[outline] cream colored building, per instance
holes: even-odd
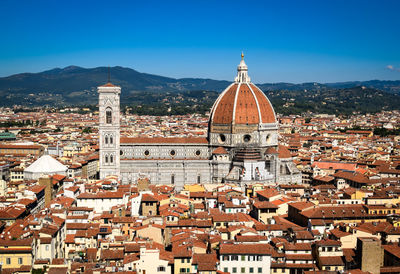
[[[0,263],[3,269],[15,268],[19,268],[23,265],[29,265],[29,266],[33,264],[33,260],[35,256],[35,248],[33,239],[13,240],[5,240],[1,239],[0,242]]]
[[[144,225],[136,229],[136,235],[134,235],[138,238],[146,239],[150,239],[157,243],[164,245],[163,228],[161,225],[153,224],[147,224],[149,225]]]
[[[136,270],[137,273],[147,274],[158,273],[164,273],[168,274],[172,273],[172,268],[167,259],[166,256],[161,255],[159,249],[150,249],[143,246],[140,249],[140,255],[139,259],[128,264],[124,265],[124,270],[129,271]]]

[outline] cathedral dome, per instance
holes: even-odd
[[[211,111],[210,120],[211,132],[216,132],[215,129],[221,126],[229,125],[232,131],[234,126],[240,126],[242,127],[248,125],[253,128],[255,125],[276,123],[276,116],[273,108],[269,100],[261,90],[251,82],[247,72],[247,66],[244,61],[242,53],[242,59],[238,67],[238,73],[234,83],[227,87],[220,95],[214,104]]]

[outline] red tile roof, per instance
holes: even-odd
[[[214,149],[212,153],[213,154],[228,154],[228,153],[225,148],[221,147],[217,147],[219,148]]]
[[[105,84],[99,87],[117,87],[117,86],[112,84],[112,83],[109,82]]]
[[[279,145],[278,148],[278,157],[282,159],[292,158],[290,157],[292,157],[290,151],[287,149],[288,148],[282,145]]]
[[[271,255],[272,251],[272,246],[268,244],[221,244],[220,249],[220,254],[224,255],[225,254],[239,254],[245,255],[249,254],[262,255]]]
[[[320,256],[319,259],[321,265],[326,266],[344,266],[344,261],[343,263],[342,257],[338,256]]]
[[[313,163],[312,167],[317,167],[321,169],[325,169],[342,170],[346,170],[355,171],[357,164],[353,163],[348,163],[330,162],[319,162],[319,161]]]
[[[280,194],[276,189],[272,188],[268,188],[260,191],[255,192],[257,193],[257,195],[267,198],[269,198],[280,195]]]

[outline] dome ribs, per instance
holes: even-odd
[[[250,130],[255,130],[258,125],[265,124],[277,124],[275,112],[267,96],[256,86],[250,81],[247,72],[247,68],[242,55],[242,60],[238,67],[238,74],[233,83],[222,92],[214,104],[211,110],[210,121],[211,132],[221,132],[226,133],[227,131],[238,132],[242,132]]]
[[[258,112],[257,105],[254,97],[249,87],[245,84],[241,84],[241,85],[238,91],[238,95],[235,113],[235,124],[257,124],[260,122]]]
[[[260,110],[261,115],[262,123],[276,123],[276,120],[275,113],[270,102],[263,92],[257,87],[253,84],[250,84],[251,88],[253,91],[257,99]]]
[[[234,105],[235,95],[237,87],[237,84],[235,84],[230,87],[228,91],[223,95],[215,109],[215,112],[213,116],[213,123],[218,124],[231,124],[233,118],[232,114],[234,110]]]
[[[212,123],[217,124],[246,124],[251,125],[263,123],[276,123],[276,115],[270,102],[263,92],[253,84],[239,83],[231,86],[222,94],[220,99],[216,104],[212,118]]]

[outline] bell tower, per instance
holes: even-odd
[[[108,82],[107,84],[98,87],[99,99],[99,147],[100,179],[103,179],[107,176],[112,175],[120,177],[120,98],[121,88]]]

